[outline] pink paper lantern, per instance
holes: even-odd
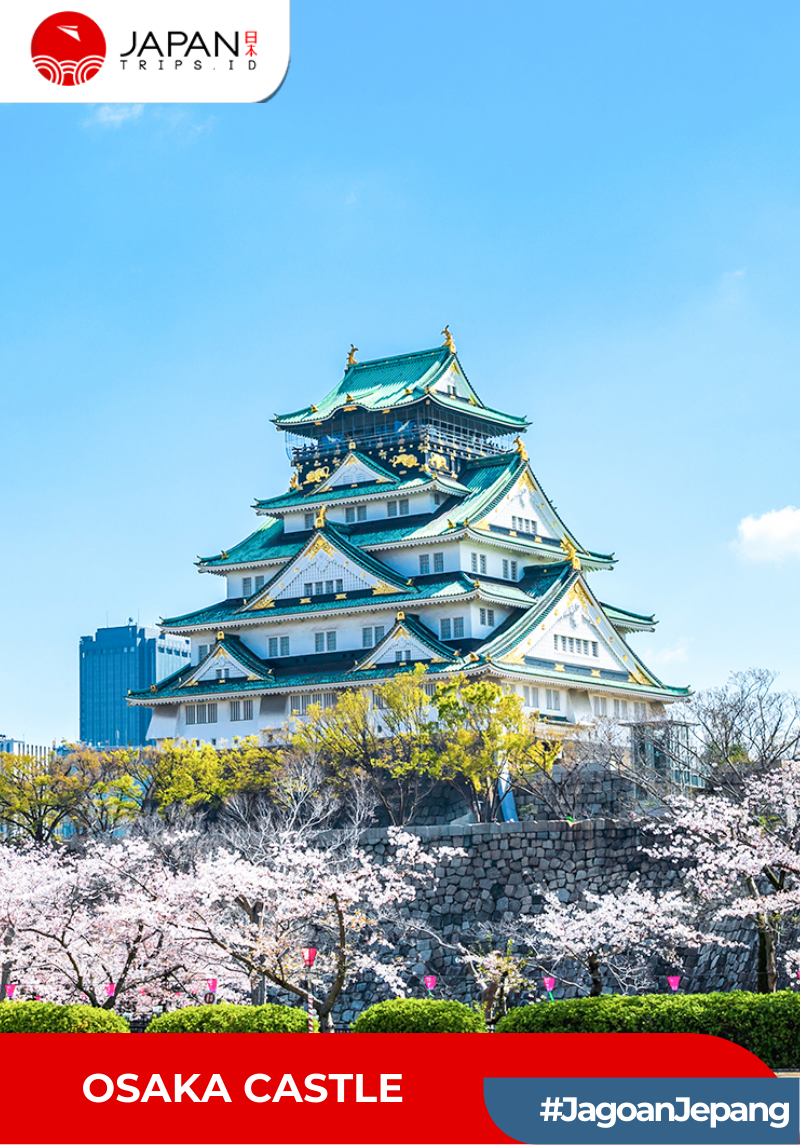
[[[672,991],[676,992],[679,986],[680,980],[680,976],[668,976],[668,982]]]
[[[115,995],[116,987],[114,982],[105,985],[105,991],[108,997],[112,997]]]
[[[217,992],[218,979],[212,978],[206,980],[208,991],[213,993]]]
[[[554,977],[543,977],[543,983],[546,991],[549,993],[554,989],[556,981]]]
[[[437,977],[432,975],[427,975],[424,979],[426,989],[430,992],[434,989],[437,981]]]
[[[317,952],[317,948],[312,948],[302,948],[302,955],[304,963],[308,968],[313,967],[314,962]]]
[[[13,998],[14,993],[16,989],[16,984],[6,984],[5,989],[6,994],[9,998]]]

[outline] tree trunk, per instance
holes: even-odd
[[[588,969],[591,980],[591,988],[589,994],[590,997],[598,997],[602,995],[603,985],[602,974],[599,959],[597,953],[591,953],[588,958]]]
[[[757,979],[757,992],[762,993],[771,993],[777,991],[777,974],[775,960],[775,948],[774,937],[770,930],[758,929]]]

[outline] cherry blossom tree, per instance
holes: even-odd
[[[203,969],[193,949],[183,938],[164,909],[165,888],[173,877],[143,841],[127,840],[110,846],[93,842],[81,856],[62,849],[39,847],[0,847],[0,923],[4,944],[4,982],[12,975],[27,992],[55,1001],[84,1001],[99,1007],[146,1011],[180,997],[188,998]]]
[[[588,996],[601,996],[605,984],[604,973],[612,977],[623,990],[643,985],[650,977],[650,966],[655,956],[674,960],[679,946],[697,945],[706,940],[688,921],[690,906],[676,890],[656,895],[640,888],[634,879],[622,892],[599,895],[585,892],[585,902],[563,903],[554,891],[544,891],[545,908],[539,915],[522,918],[509,930],[516,944],[531,951],[531,961],[536,961],[540,968],[581,989],[586,990],[585,980],[574,981],[565,977],[576,966],[589,980]]]
[[[741,919],[750,923],[755,931],[757,943],[757,979],[759,992],[774,992],[777,988],[776,945],[788,919],[800,911],[800,828],[797,809],[800,804],[800,761],[784,761],[759,774],[744,778],[735,788],[673,799],[669,815],[651,825],[658,842],[647,850],[655,857],[670,859],[683,869],[682,880],[712,920]]]
[[[404,961],[394,954],[400,936],[413,926],[402,912],[415,898],[420,888],[434,882],[433,867],[445,857],[459,853],[448,847],[426,852],[417,837],[392,827],[389,831],[389,852],[382,863],[348,842],[344,848],[299,845],[286,836],[257,862],[227,849],[198,860],[191,871],[177,874],[164,888],[167,898],[164,905],[176,922],[182,940],[199,950],[204,948],[250,989],[252,1002],[261,1001],[266,983],[304,1001],[310,994],[321,1025],[332,1029],[331,1012],[348,979],[355,973],[369,971],[386,983],[398,996],[404,994]],[[310,988],[301,950],[310,945],[319,949]]]

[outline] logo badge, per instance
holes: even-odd
[[[76,86],[87,82],[100,71],[106,56],[106,43],[104,35],[97,23],[82,13],[71,11],[62,11],[50,16],[39,24],[32,38],[31,53],[34,65],[42,76],[50,82],[63,86]]]

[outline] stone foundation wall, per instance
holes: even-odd
[[[562,821],[427,826],[410,829],[430,847],[445,845],[463,849],[466,855],[449,859],[437,868],[438,883],[428,897],[419,897],[407,911],[412,919],[430,925],[445,945],[428,936],[417,939],[410,945],[398,942],[398,952],[411,960],[410,991],[423,996],[422,978],[426,974],[437,975],[436,995],[473,1002],[479,993],[470,975],[447,944],[461,942],[471,945],[520,915],[537,913],[541,908],[540,885],[555,890],[563,902],[580,901],[585,890],[603,893],[624,887],[637,872],[642,886],[660,890],[674,885],[681,875],[668,863],[652,859],[641,850],[646,840],[636,823],[607,819],[590,819],[572,824]],[[715,945],[686,953],[679,967],[656,967],[660,988],[666,989],[666,974],[681,972],[681,989],[690,992],[755,988],[755,949],[750,926],[734,923],[727,935],[746,942],[744,949],[724,949]],[[364,1007],[392,994],[381,984],[366,978],[349,984],[337,1007],[337,1025],[352,1021]],[[391,851],[384,828],[365,831],[361,845],[379,858],[389,859]],[[569,996],[574,990],[557,988],[556,996]]]

